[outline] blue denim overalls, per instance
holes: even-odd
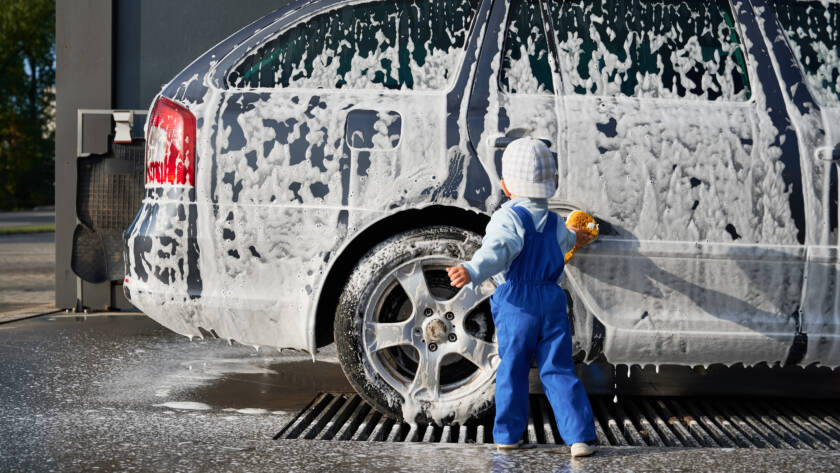
[[[549,211],[543,232],[537,232],[529,212],[521,207],[513,207],[525,228],[525,236],[523,248],[508,270],[505,283],[498,287],[491,299],[491,307],[496,330],[500,360],[496,380],[496,415],[493,433],[495,444],[513,444],[522,439],[526,427],[529,408],[529,372],[534,354],[545,392],[554,412],[559,433],[566,444],[591,441],[596,438],[592,411],[584,387],[576,375],[572,354],[571,332],[567,314],[565,292],[556,284],[564,269],[564,255],[557,241],[557,215]]]

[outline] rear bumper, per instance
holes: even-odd
[[[312,294],[322,278],[329,242],[317,240],[310,244],[301,241],[302,235],[313,234],[312,225],[324,226],[320,221],[313,221],[312,216],[328,217],[325,212],[309,209],[274,209],[246,205],[223,207],[211,204],[196,204],[192,190],[169,188],[165,189],[148,189],[141,209],[124,236],[125,270],[124,293],[133,305],[169,329],[187,336],[212,335],[252,345],[311,350],[313,336],[310,322],[313,305]]]
[[[194,189],[172,188],[147,188],[140,210],[123,236],[124,246],[125,277],[123,287],[125,296],[132,304],[157,321],[176,332],[189,336],[201,336],[198,326],[191,323],[199,309],[198,301],[202,295],[201,275],[198,266],[199,252],[196,234],[196,210],[194,202]]]

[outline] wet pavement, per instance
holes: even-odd
[[[840,451],[700,449],[604,448],[593,458],[572,461],[566,448],[540,448],[503,455],[484,445],[391,444],[383,442],[276,441],[271,439],[318,391],[349,391],[333,352],[327,351],[322,360],[313,364],[310,355],[253,348],[214,340],[189,340],[171,332],[142,315],[81,316],[63,315],[36,318],[0,325],[0,471],[325,471],[678,471],[837,471],[840,466]]]

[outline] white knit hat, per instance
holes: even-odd
[[[502,159],[502,177],[509,192],[517,197],[546,198],[552,197],[557,191],[556,177],[557,171],[556,160],[548,148],[542,141],[531,138],[520,138],[510,143],[505,149]]]

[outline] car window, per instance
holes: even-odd
[[[551,19],[557,36],[558,57],[564,94],[575,94],[656,98],[663,97],[680,97],[711,100],[746,100],[751,96],[745,59],[729,3],[725,0],[683,0],[679,1],[647,0],[571,0],[549,2]]]
[[[553,94],[552,74],[549,59],[549,52],[538,0],[514,0],[511,6],[505,42],[505,51],[500,79],[502,90],[509,93],[540,94]]]
[[[345,6],[317,16],[287,30],[258,48],[234,68],[227,80],[232,87],[361,88],[435,90],[445,89],[455,73],[480,0],[391,0],[382,2]]]
[[[829,3],[825,1],[810,1],[772,0],[776,15],[789,40],[791,47],[801,63],[808,81],[820,101],[827,106],[840,106],[840,2]]]

